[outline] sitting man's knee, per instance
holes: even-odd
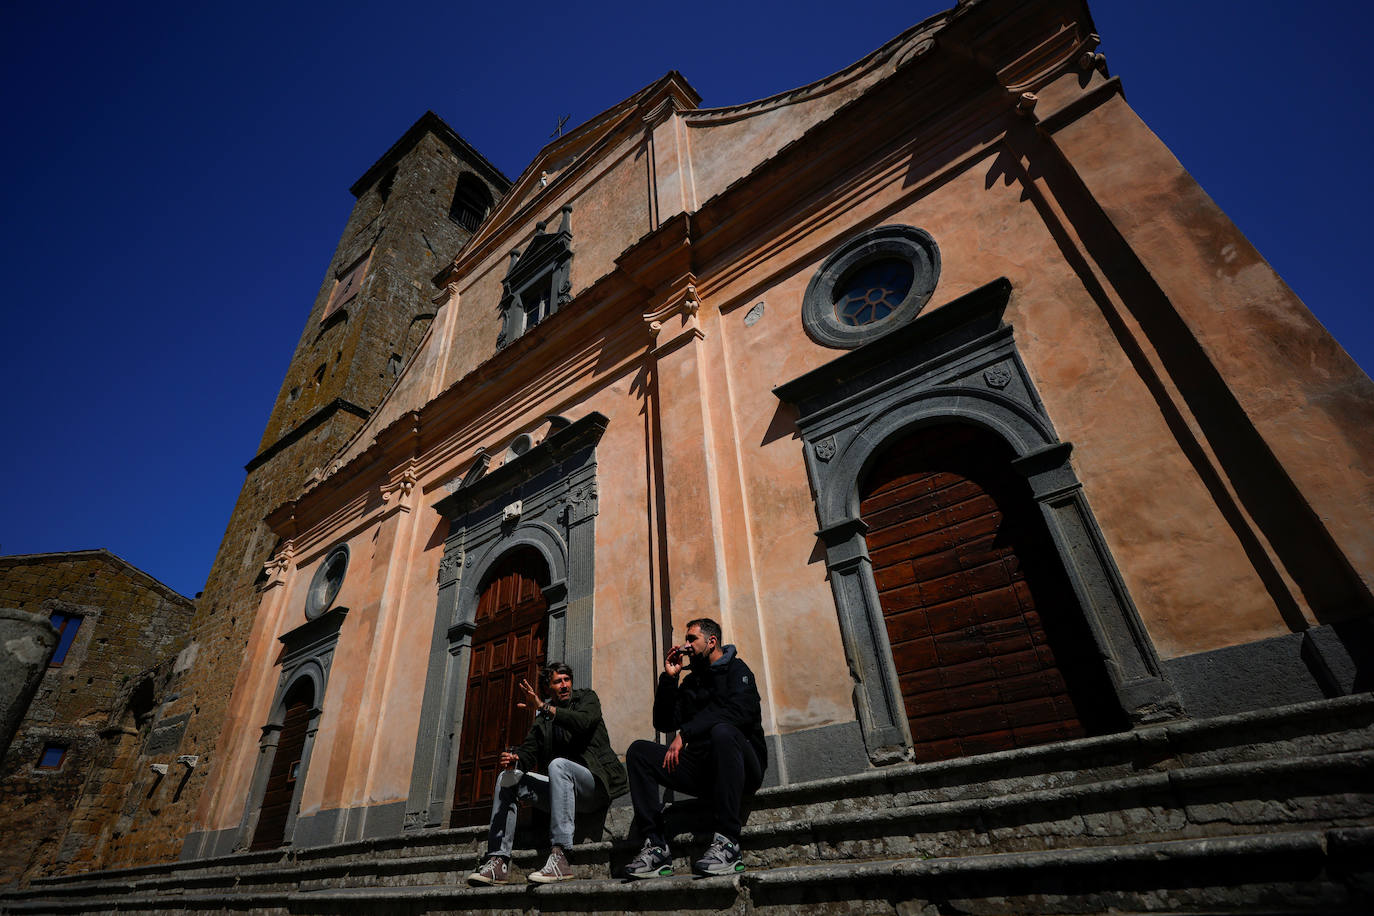
[[[626,755],[627,762],[632,757],[642,757],[651,758],[656,755],[661,757],[663,750],[662,746],[655,743],[655,742],[643,739],[633,741],[627,750]]]
[[[736,726],[726,723],[717,723],[710,728],[710,740],[712,744],[740,744],[744,739],[744,735]]]

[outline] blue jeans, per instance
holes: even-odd
[[[514,840],[518,802],[526,802],[550,813],[550,843],[568,848],[572,847],[576,812],[589,810],[598,806],[595,779],[586,767],[565,758],[555,758],[548,766],[548,781],[527,774],[513,786],[501,786],[499,778],[494,793],[487,854],[510,858]]]

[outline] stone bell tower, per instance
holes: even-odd
[[[437,115],[427,111],[350,189],[356,200],[303,329],[255,455],[246,464],[247,475],[197,607],[188,647],[157,715],[160,721],[182,725],[177,754],[196,756],[199,761],[182,790],[159,806],[143,806],[118,828],[103,868],[176,856],[192,822],[206,777],[216,764],[215,748],[259,602],[258,591],[276,542],[262,518],[301,490],[311,474],[357,431],[385,395],[435,316],[433,276],[449,263],[511,182]],[[148,763],[140,759],[129,777],[136,782]]]

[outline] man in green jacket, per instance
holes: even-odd
[[[493,803],[487,855],[480,867],[466,878],[470,885],[507,884],[516,822],[516,801],[527,801],[550,813],[551,852],[545,866],[527,877],[536,883],[550,883],[574,878],[565,851],[572,844],[575,813],[603,808],[628,790],[626,770],[611,749],[597,694],[591,689],[573,689],[572,670],[567,664],[555,663],[544,669],[551,697],[545,700],[524,680],[520,685],[537,713],[524,742],[512,753],[503,751],[500,760],[503,770],[498,778]]]

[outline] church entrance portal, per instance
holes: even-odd
[[[1106,730],[1100,700],[1112,695],[1025,482],[1010,469],[1011,452],[998,438],[971,426],[948,424],[909,433],[885,449],[866,476],[859,498],[874,575],[917,760],[927,761],[1033,745]]]
[[[538,688],[540,668],[545,663],[548,603],[542,590],[548,579],[547,565],[535,550],[521,548],[497,563],[482,588],[478,602],[459,751],[451,827],[486,823],[490,816],[491,796],[503,747],[521,742],[532,721],[533,711],[515,707],[523,697],[517,688],[522,678]]]
[[[298,781],[304,774],[300,770],[314,699],[313,682],[307,678],[300,678],[284,699],[285,714],[250,849],[254,850],[271,849],[282,845]]]

